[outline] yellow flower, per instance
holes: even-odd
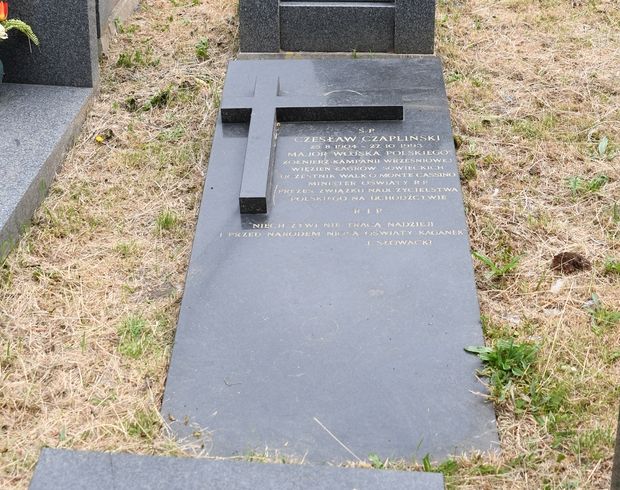
[[[1,24],[0,26],[0,40],[8,39],[8,35],[5,29]]]

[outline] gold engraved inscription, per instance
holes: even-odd
[[[351,221],[317,222],[269,222],[252,224],[248,230],[220,234],[222,238],[249,240],[261,239],[280,240],[363,240],[368,247],[380,248],[391,247],[431,247],[436,242],[465,236],[466,232],[421,216],[408,220],[390,219],[399,202],[436,202],[439,210],[459,192],[459,178],[452,149],[446,146],[446,137],[438,134],[416,134],[406,135],[382,134],[375,128],[360,127],[357,134],[342,136],[311,135],[294,137],[295,151],[284,152],[275,167],[274,207],[283,203],[342,203],[351,209]]]

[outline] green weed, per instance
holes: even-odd
[[[156,223],[157,229],[160,233],[164,231],[169,231],[175,227],[178,223],[178,219],[177,215],[173,212],[168,210],[165,210],[160,213],[156,219]]]
[[[501,339],[496,341],[493,347],[479,346],[470,346],[465,348],[466,351],[477,355],[484,364],[484,368],[480,373],[489,378],[490,385],[492,386],[494,394],[500,401],[504,400],[507,392],[515,379],[525,379],[530,373],[536,360],[539,348],[536,344],[524,343],[516,343],[511,339]]]
[[[567,181],[568,186],[573,196],[578,196],[597,192],[605,186],[610,180],[606,175],[599,175],[589,180],[578,177],[570,177]]]
[[[604,459],[612,450],[614,442],[614,437],[612,429],[604,429],[598,428],[583,433],[578,436],[572,447],[573,452],[580,455],[581,459],[586,459],[590,461],[598,461]]]
[[[141,67],[153,67],[159,65],[159,60],[154,58],[151,46],[143,50],[139,49],[132,51],[125,51],[120,54],[115,65],[119,68],[124,68],[131,69]]]
[[[167,130],[161,132],[158,136],[158,140],[166,142],[173,142],[181,140],[185,134],[185,129],[181,126],[175,126]]]
[[[495,280],[503,278],[506,275],[514,271],[517,267],[520,261],[520,256],[515,256],[509,253],[504,263],[497,263],[487,256],[482,253],[477,251],[472,251],[472,256],[479,260],[487,266],[489,270],[489,278]]]
[[[125,424],[125,428],[128,434],[132,437],[140,438],[149,440],[153,440],[157,435],[161,424],[159,416],[156,411],[146,411],[140,410],[135,413],[130,421]]]
[[[147,324],[146,320],[139,316],[130,316],[122,323],[118,330],[119,342],[118,348],[120,353],[125,356],[134,359],[139,359],[151,343],[152,339],[152,333]]]
[[[587,309],[591,316],[591,322],[592,330],[597,334],[601,334],[606,330],[613,327],[620,322],[620,311],[611,310],[606,308],[602,303],[598,295],[594,293],[591,300],[592,306]]]
[[[116,245],[115,250],[122,258],[127,258],[133,255],[137,252],[137,246],[135,242],[122,242]]]
[[[385,462],[381,460],[377,454],[373,453],[369,454],[368,459],[371,465],[374,469],[383,469],[385,465]]]
[[[130,24],[126,25],[117,17],[115,18],[114,19],[114,25],[117,33],[122,34],[132,34],[138,31],[139,27],[135,24]]]
[[[461,174],[463,180],[468,181],[476,178],[477,174],[477,166],[475,160],[471,159],[465,161],[461,168]]]
[[[620,260],[618,260],[609,258],[605,260],[604,269],[604,273],[609,275],[610,274],[620,274]]]
[[[209,41],[207,38],[203,38],[196,44],[195,49],[196,56],[199,60],[204,61],[209,58]]]
[[[614,203],[611,210],[611,217],[613,222],[616,223],[620,223],[620,203]]]
[[[172,93],[172,87],[168,86],[155,94],[151,97],[149,99],[142,109],[146,111],[156,108],[166,107],[171,99]]]
[[[611,143],[607,136],[602,136],[599,140],[596,146],[596,152],[595,157],[601,160],[612,160],[617,154],[617,147]]]
[[[466,78],[463,74],[458,71],[454,71],[452,72],[447,74],[446,77],[446,83],[448,84],[462,81]]]

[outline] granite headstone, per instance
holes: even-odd
[[[84,87],[94,87],[98,81],[98,53],[96,11],[95,0],[21,0],[10,2],[10,17],[18,18],[30,24],[40,41],[40,47],[32,46],[24,36],[13,35],[7,40],[0,43],[0,58],[3,62],[5,73],[4,81],[10,83],[19,83]]]
[[[307,1],[281,0],[240,0],[240,46],[242,52],[306,51],[311,52],[361,52],[386,53],[431,54],[434,48],[435,0],[379,0],[371,2],[358,0]]]

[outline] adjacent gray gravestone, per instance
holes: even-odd
[[[381,0],[370,2],[357,0],[341,1],[246,0],[240,0],[240,44],[242,52],[276,52],[280,51],[345,52],[351,51],[366,52],[384,52],[430,54],[434,50],[435,0]]]
[[[59,490],[96,489],[135,490],[141,489],[184,490],[198,489],[211,490],[354,490],[444,490],[442,474],[430,473],[415,473],[291,465],[281,465],[183,458],[160,457],[105,453],[79,452],[43,448],[30,485],[30,490]]]
[[[41,47],[32,46],[26,37],[13,31],[7,40],[0,42],[0,55],[5,71],[4,83],[0,84],[0,130],[3,136],[0,140],[0,173],[5,177],[0,184],[0,259],[4,258],[28,223],[37,206],[43,200],[68,147],[79,130],[83,121],[98,78],[97,34],[95,12],[95,0],[21,0],[10,4],[9,18],[18,18],[30,24],[40,40]]]
[[[246,124],[218,121],[161,413],[180,438],[191,437],[199,430],[211,455],[228,456],[266,450],[314,462],[342,462],[375,453],[387,458],[421,458],[429,452],[435,459],[473,449],[494,450],[497,444],[494,410],[481,394],[485,388],[475,375],[480,362],[463,349],[483,342],[458,173],[440,61],[434,57],[421,58],[235,61],[230,64],[222,101],[223,110],[256,107],[250,98],[263,96],[262,84],[273,93],[260,108],[266,116],[262,131],[254,131]],[[285,100],[289,110],[308,112],[319,106],[330,111],[363,107],[357,122],[315,117],[308,122],[280,123],[276,141],[273,136],[274,113]],[[264,190],[271,179],[267,214],[242,214],[239,199],[246,178]],[[391,120],[371,120],[372,105],[390,108]],[[401,106],[403,119],[394,111]],[[268,164],[274,142],[273,162]]]
[[[19,84],[1,84],[0,89],[0,160],[0,169],[3,179],[0,184],[0,259],[4,258],[15,243],[23,228],[30,220],[33,213],[45,196],[67,148],[72,142],[74,135],[78,133],[86,114],[87,107],[93,91],[89,88],[46,86]]]
[[[613,466],[612,475],[611,490],[620,490],[620,415],[619,413],[618,423],[616,433],[616,442],[615,449]]]
[[[85,87],[92,87],[98,83],[98,50],[95,0],[22,0],[10,2],[10,17],[19,18],[30,24],[40,41],[40,47],[32,46],[24,36],[11,35],[8,40],[0,42],[0,58],[3,62],[5,73],[4,82]]]
[[[99,49],[102,54],[107,51],[111,37],[116,33],[117,23],[126,20],[137,7],[140,0],[96,0],[97,8],[96,7],[97,17],[97,35],[99,39]]]

